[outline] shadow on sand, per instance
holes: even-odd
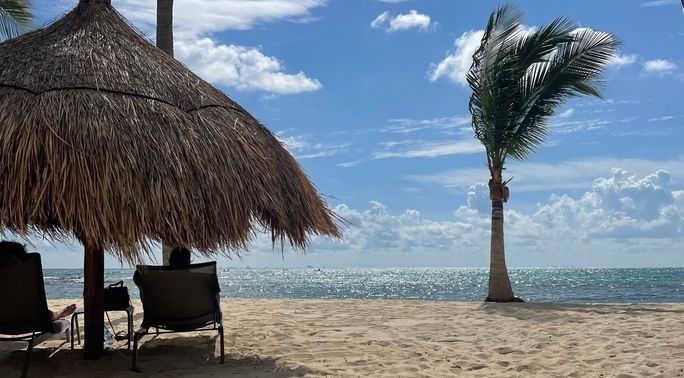
[[[218,341],[217,336],[182,336],[176,335],[173,337],[159,338],[152,336],[143,339],[142,347],[139,352],[139,363],[140,373],[130,371],[132,351],[126,350],[125,342],[118,342],[116,350],[107,352],[105,356],[95,361],[84,361],[82,349],[69,350],[69,343],[52,340],[35,348],[31,356],[31,365],[28,377],[117,377],[180,376],[187,377],[210,376],[291,377],[312,375],[316,376],[327,375],[326,372],[300,366],[293,368],[278,360],[266,356],[244,355],[232,351],[227,344],[225,364],[219,364]],[[19,377],[26,353],[24,343],[0,344],[0,377]]]

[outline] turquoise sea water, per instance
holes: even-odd
[[[223,298],[289,298],[312,299],[397,299],[463,301],[480,301],[486,297],[488,270],[476,268],[356,268],[334,269],[299,268],[293,269],[265,269],[231,268],[218,271]],[[684,268],[589,269],[585,268],[518,268],[510,270],[510,275],[516,295],[528,301],[545,302],[588,303],[637,303],[684,302]],[[81,298],[83,290],[83,270],[46,269],[44,273],[47,299]],[[122,279],[133,296],[138,297],[138,291],[132,280],[133,271],[129,269],[118,269],[105,271],[105,282],[112,283]]]

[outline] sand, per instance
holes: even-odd
[[[117,350],[96,361],[83,361],[80,348],[72,351],[63,339],[51,339],[34,349],[30,377],[89,377],[150,376],[169,377],[206,376],[229,377],[307,377],[330,376],[359,377],[446,377],[450,376],[501,377],[531,376],[548,377],[601,377],[684,376],[684,304],[619,305],[488,304],[473,302],[445,302],[378,300],[230,300],[222,301],[226,335],[226,363],[219,366],[217,334],[179,334],[145,338],[139,355],[142,374],[129,372],[130,354],[123,342],[116,342]],[[19,375],[25,353],[22,344],[2,343],[0,347],[0,377],[11,377]],[[122,313],[112,313],[116,330],[124,329]],[[137,302],[136,326],[141,322],[141,304]],[[56,308],[73,301],[51,301],[50,306]]]

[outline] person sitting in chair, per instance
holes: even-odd
[[[25,246],[17,242],[4,240],[0,242],[0,265],[10,264],[11,263],[25,261],[27,253]],[[73,314],[77,307],[76,304],[72,304],[58,311],[50,310],[49,317],[51,322],[58,319],[65,318],[70,315]]]
[[[191,265],[191,252],[187,248],[181,247],[175,247],[171,252],[169,258],[169,266],[187,265]]]

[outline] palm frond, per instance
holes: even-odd
[[[14,38],[20,35],[31,27],[33,20],[33,16],[30,10],[30,0],[0,0],[0,39]]]
[[[502,167],[507,156],[519,159],[526,157],[545,142],[548,130],[547,122],[562,103],[572,97],[582,95],[600,96],[600,76],[606,65],[617,52],[619,41],[610,34],[589,29],[578,28],[576,24],[567,18],[557,18],[549,24],[533,31],[525,31],[522,26],[521,13],[514,6],[502,6],[491,14],[479,48],[473,56],[473,63],[467,77],[469,85],[473,91],[469,103],[475,135],[485,146],[490,166]]]
[[[521,86],[522,96],[525,100],[519,109],[514,131],[507,140],[505,156],[510,156],[517,159],[524,159],[542,145],[546,138],[548,120],[564,102],[573,97],[584,95],[600,97],[600,88],[602,84],[600,77],[605,67],[617,52],[620,44],[618,40],[608,33],[587,29],[576,29],[571,31],[572,39],[558,44],[548,60],[532,64],[522,79]]]

